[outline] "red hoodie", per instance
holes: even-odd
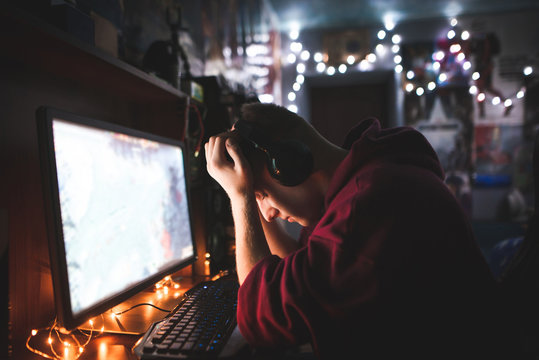
[[[365,119],[351,131],[347,140],[350,151],[333,176],[326,195],[324,214],[312,231],[304,229],[301,249],[282,259],[275,255],[266,257],[256,264],[240,288],[238,303],[238,322],[241,333],[251,345],[261,347],[282,347],[310,342],[319,357],[336,359],[348,355],[384,358],[391,355],[438,358],[476,350],[482,354],[492,338],[491,312],[495,297],[496,283],[475,241],[466,216],[443,182],[443,172],[433,149],[420,133],[408,127],[381,130],[377,119]]]

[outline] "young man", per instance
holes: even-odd
[[[279,106],[268,104],[249,104],[242,107],[242,118],[230,132],[210,138],[205,146],[208,172],[224,189],[230,198],[235,227],[237,272],[239,277],[238,322],[240,330],[248,342],[257,347],[282,347],[310,342],[317,357],[336,359],[345,356],[386,358],[391,355],[438,359],[448,356],[483,358],[493,347],[496,334],[491,306],[496,298],[496,283],[475,242],[465,214],[443,182],[443,173],[434,151],[421,134],[410,128],[381,129],[377,119],[365,119],[350,131],[343,148],[330,143],[302,118]],[[291,238],[274,221],[277,217],[304,226],[299,242]]]

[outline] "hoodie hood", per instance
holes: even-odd
[[[343,147],[350,152],[338,167],[328,189],[326,200],[326,206],[350,178],[351,174],[374,161],[379,162],[388,162],[403,165],[416,166],[432,172],[443,181],[444,173],[434,149],[421,133],[410,127],[398,127],[382,129],[379,122],[376,118],[368,118],[363,120],[350,131],[346,138]]]

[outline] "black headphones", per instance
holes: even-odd
[[[307,179],[313,169],[313,156],[308,146],[301,142],[292,140],[269,141],[261,129],[258,129],[255,125],[240,119],[235,123],[234,128],[243,139],[247,140],[247,144],[243,144],[240,140],[241,149],[245,153],[251,150],[248,147],[260,150],[265,154],[267,167],[271,176],[284,186],[295,186],[300,184]]]

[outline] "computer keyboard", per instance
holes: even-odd
[[[216,357],[222,349],[236,325],[237,294],[239,286],[237,280],[226,278],[221,278],[214,281],[202,282],[185,293],[184,300],[164,319],[153,324],[133,349],[134,353],[141,359],[199,359]]]

